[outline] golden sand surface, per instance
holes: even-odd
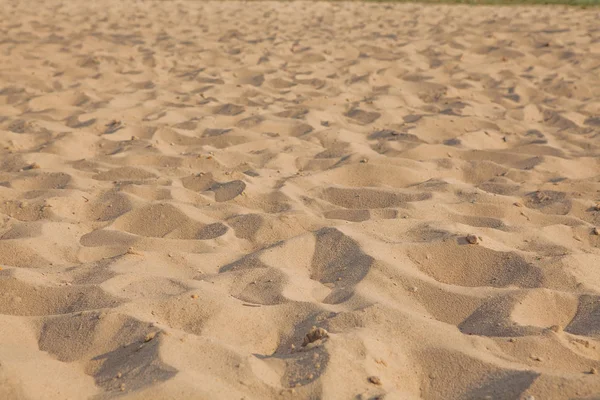
[[[478,7],[381,3],[22,0],[3,0],[0,13],[0,399],[88,399],[440,399],[598,399],[600,355],[600,10],[557,7]]]

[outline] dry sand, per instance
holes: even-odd
[[[600,11],[562,8],[465,7],[346,3],[253,3],[177,1],[4,0],[0,14],[0,399],[513,399],[599,399],[600,388],[600,235],[600,160]]]

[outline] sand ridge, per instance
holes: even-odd
[[[592,399],[600,393],[600,235],[600,35],[598,10],[551,7],[478,7],[364,3],[27,0],[4,2],[0,15],[0,396],[5,399],[377,399]]]

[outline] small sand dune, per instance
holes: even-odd
[[[562,399],[597,400],[600,384],[600,10],[557,7],[479,7],[368,3],[27,0],[6,0],[0,10],[0,399],[282,399]]]

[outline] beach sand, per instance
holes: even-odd
[[[0,9],[0,399],[8,399],[493,399],[599,399],[600,381],[600,109],[600,10],[557,7],[479,7],[406,4],[160,1],[6,0]]]

